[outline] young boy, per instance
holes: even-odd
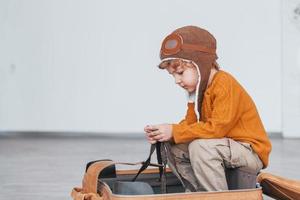
[[[185,89],[189,97],[185,119],[178,124],[147,125],[144,129],[148,140],[152,144],[158,141],[163,142],[169,141],[172,145],[171,152],[175,161],[174,167],[183,181],[187,191],[205,191],[228,190],[225,173],[225,168],[245,167],[255,172],[259,172],[263,168],[267,167],[271,144],[262,123],[255,105],[251,98],[245,90],[230,74],[219,69],[217,62],[216,47],[216,40],[208,31],[194,26],[187,26],[177,29],[165,38],[162,44],[160,54],[161,62],[159,66],[160,69],[166,69],[175,79],[176,84]]]

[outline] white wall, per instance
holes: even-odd
[[[283,0],[283,13],[282,17],[283,31],[283,52],[282,56],[283,72],[283,133],[285,137],[300,137],[299,125],[300,119],[300,0]]]
[[[171,77],[156,68],[159,61],[158,55],[161,39],[177,27],[192,24],[206,28],[215,35],[218,41],[219,62],[224,70],[231,72],[248,91],[255,101],[267,131],[272,132],[282,132],[281,83],[281,0],[251,1],[240,1],[236,0],[220,1],[179,0],[165,1],[154,0],[150,1],[129,0],[81,1],[56,0],[52,1],[29,0],[25,1],[9,0],[1,0],[0,8],[0,130],[70,131],[79,131],[137,133],[141,132],[145,124],[171,122],[177,122],[185,115],[185,98],[184,91],[178,88]]]

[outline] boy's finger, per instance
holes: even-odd
[[[147,130],[153,130],[151,131],[158,130],[158,127],[154,125],[148,125],[146,126]]]
[[[159,140],[163,139],[164,135],[163,137],[163,134],[159,134],[161,135],[157,135],[151,138],[155,140]]]
[[[147,134],[148,133],[152,131],[150,130],[145,127],[144,130]]]
[[[157,131],[153,131],[148,135],[152,137],[153,137],[161,134],[159,130],[155,130]]]
[[[149,141],[151,145],[152,144],[154,144],[158,141],[154,140],[151,140],[153,141]]]
[[[152,137],[157,135],[159,134],[155,131],[150,131],[146,132],[146,134],[148,137]]]
[[[153,137],[147,136],[147,140],[150,140],[148,141],[153,140],[154,140]]]
[[[145,126],[147,127],[144,127],[144,131],[147,132],[151,132],[152,131],[149,127]]]
[[[163,138],[157,141],[162,142],[164,142],[169,141],[167,139]]]
[[[152,144],[154,144],[158,141],[151,139],[153,138],[148,138],[148,142]]]
[[[154,125],[152,125],[151,128],[151,130],[158,130],[160,128],[158,126]]]

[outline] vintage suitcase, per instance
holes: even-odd
[[[300,200],[300,181],[293,180],[285,178],[268,173],[260,173],[258,177],[258,181],[261,185],[263,189],[263,193],[275,199],[280,200]]]
[[[256,175],[246,170],[240,169],[229,169],[226,173],[228,185],[230,190],[226,191],[210,192],[185,192],[182,181],[170,169],[166,168],[166,153],[164,144],[156,144],[158,164],[154,164],[150,163],[151,156],[155,148],[154,144],[151,147],[149,158],[145,162],[137,163],[117,163],[110,160],[103,160],[93,161],[87,164],[87,165],[82,184],[82,188],[73,188],[71,195],[74,200],[108,200],[125,199],[161,200],[164,199],[170,200],[181,199],[187,199],[191,200],[196,199],[217,200],[221,199],[236,200],[262,200],[262,189],[258,186],[256,188]],[[116,170],[116,166],[121,164],[132,165],[141,164],[143,165],[140,169],[128,170]],[[148,166],[154,166],[159,168],[157,169],[147,169]]]
[[[114,200],[121,199],[125,200],[127,199],[160,200],[165,199],[169,200],[182,199],[187,199],[191,200],[195,199],[218,200],[222,199],[233,200],[262,200],[262,192],[261,188],[234,190],[215,192],[194,192],[184,193],[184,189],[178,179],[170,170],[166,170],[167,190],[167,194],[161,194],[161,187],[159,179],[159,170],[155,169],[147,169],[140,174],[138,181],[149,184],[153,190],[153,194],[116,194],[113,185],[118,181],[128,181],[132,180],[139,170],[116,170],[114,174],[116,162],[107,160],[99,161],[93,163],[88,167],[83,179],[82,188],[73,188],[71,195],[74,200]]]

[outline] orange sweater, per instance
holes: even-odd
[[[201,113],[202,119],[201,121],[197,122],[197,117],[194,110],[194,103],[188,103],[188,109],[185,119],[178,124],[173,124],[173,138],[176,143],[185,143],[197,139],[221,138],[226,137],[237,141],[249,143],[262,161],[265,168],[268,164],[268,157],[272,147],[262,123],[255,105],[251,98],[239,83],[229,74],[223,71],[219,71],[215,75],[211,83],[204,94]]]

